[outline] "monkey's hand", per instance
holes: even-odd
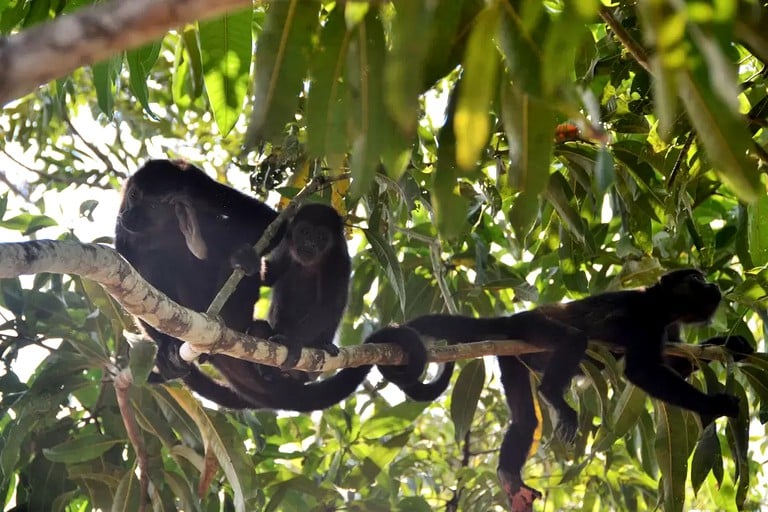
[[[711,338],[700,344],[703,346],[722,346],[728,349],[732,354],[734,361],[739,361],[754,353],[754,349],[747,340],[746,338],[740,335],[735,335],[733,336],[719,336]]]
[[[723,393],[717,393],[710,396],[711,414],[716,417],[723,416],[734,418],[739,415],[740,407],[739,408],[740,400],[737,396]]]
[[[261,271],[261,259],[258,254],[251,245],[244,244],[234,251],[230,258],[230,263],[233,269],[239,269],[243,271],[246,276],[253,276]]]

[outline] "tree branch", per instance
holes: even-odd
[[[219,320],[183,307],[168,298],[148,283],[113,248],[98,244],[85,244],[73,241],[42,240],[16,243],[0,243],[0,278],[10,278],[25,274],[48,272],[79,275],[97,282],[129,312],[165,333],[188,342],[196,351],[218,353],[277,367],[287,357],[287,350],[283,345],[246,335],[228,328]],[[406,362],[405,353],[395,344],[373,344],[341,348],[339,355],[332,357],[322,350],[304,348],[296,369],[314,372],[373,364],[399,365]],[[544,349],[515,340],[477,342],[445,346],[430,346],[428,360],[437,363],[494,355],[517,355],[544,351]],[[730,357],[727,351],[717,346],[704,347],[685,344],[675,344],[667,347],[666,353],[695,359],[727,361]]]
[[[35,87],[67,74],[82,66],[97,62],[123,50],[134,48],[160,38],[171,28],[198,20],[208,19],[236,9],[251,7],[254,0],[114,0],[84,8],[71,15],[66,15],[24,30],[7,38],[0,38],[0,105],[33,91]]]

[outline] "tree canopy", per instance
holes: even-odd
[[[379,327],[438,312],[495,317],[610,290],[649,285],[668,269],[697,266],[718,284],[726,297],[710,325],[685,330],[690,343],[718,334],[743,335],[759,352],[736,363],[727,356],[701,366],[690,380],[708,393],[725,390],[742,398],[741,416],[705,425],[692,413],[651,399],[622,376],[622,363],[597,346],[590,352],[605,368],[585,362],[566,398],[578,409],[581,430],[573,447],[556,440],[547,407],[541,406],[542,427],[524,470],[525,480],[545,493],[535,510],[758,510],[766,507],[766,423],[768,419],[768,364],[764,340],[768,278],[768,197],[764,173],[768,159],[768,2],[754,0],[688,1],[393,0],[389,2],[171,0],[97,3],[61,0],[0,0],[0,134],[0,239],[111,243],[119,186],[147,158],[184,158],[274,206],[283,206],[316,175],[334,177],[313,199],[328,202],[346,216],[353,266],[349,303],[336,341],[349,348]],[[125,368],[146,376],[154,353],[143,343],[130,348],[123,331],[134,329],[130,315],[93,280],[50,268],[29,277],[0,278],[0,346],[5,372],[0,378],[0,497],[6,510],[137,510],[142,499],[139,475],[149,477],[149,500],[154,510],[503,510],[506,505],[494,471],[508,415],[492,358],[463,360],[446,397],[433,404],[413,403],[375,377],[348,400],[321,413],[231,412],[203,403],[178,383],[154,385],[125,381]],[[10,262],[0,259],[0,275],[10,275]],[[263,318],[269,300],[261,300],[255,311]]]

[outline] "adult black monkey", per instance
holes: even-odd
[[[687,269],[666,273],[657,284],[644,289],[605,293],[569,303],[541,306],[533,310],[499,318],[475,318],[447,315],[426,315],[404,324],[418,332],[454,343],[495,339],[518,339],[552,350],[547,353],[498,357],[502,383],[512,418],[500,449],[498,475],[514,511],[528,511],[540,492],[524,484],[521,475],[537,424],[530,388],[529,369],[544,372],[539,391],[556,415],[556,432],[564,441],[572,441],[577,432],[577,414],[565,401],[563,395],[584,356],[588,338],[599,339],[625,349],[627,379],[656,398],[693,411],[705,417],[738,416],[738,397],[726,394],[706,395],[686,382],[683,377],[665,364],[663,349],[666,341],[679,341],[679,324],[704,322],[710,319],[722,297],[716,285],[707,282],[699,270]],[[448,383],[444,373],[437,384],[404,386],[404,392],[414,398],[425,399],[436,398]],[[722,344],[748,352],[753,351],[745,339],[737,336],[729,338],[713,338],[709,343]]]
[[[145,279],[176,302],[197,311],[205,311],[232,268],[230,260],[241,248],[254,244],[278,214],[261,202],[213,180],[200,169],[184,163],[165,160],[150,160],[125,182],[116,226],[115,245],[117,250],[134,266]],[[245,331],[251,324],[254,304],[259,298],[260,276],[252,271],[252,275],[244,278],[220,312],[224,322],[234,330]],[[158,344],[157,366],[162,380],[183,377],[193,367],[179,356],[180,341],[161,333],[144,322],[140,322],[142,327]],[[244,368],[254,369],[253,364],[243,361]]]
[[[116,229],[116,248],[150,283],[180,304],[203,312],[230,272],[234,257],[247,259],[249,248],[259,239],[267,225],[276,217],[276,213],[260,202],[211,179],[201,170],[186,164],[157,159],[147,163],[130,178],[125,186]],[[218,383],[179,357],[180,340],[164,334],[141,321],[144,330],[158,343],[157,365],[161,375],[156,381],[179,377],[192,389],[208,399],[230,408],[272,408],[304,411],[325,408],[351,394],[367,375],[369,367],[345,369],[334,376],[316,384],[302,386],[300,382],[271,384],[260,377],[259,365],[220,354],[209,355],[210,362],[222,373],[229,385]],[[225,324],[234,329],[266,337],[272,332],[266,322],[253,320],[253,306],[259,297],[260,277],[254,268],[244,268],[251,275],[243,280],[220,312]],[[387,340],[374,334],[366,342],[390,341],[399,344],[409,353],[410,362],[401,370],[405,376],[401,382],[415,382],[426,363],[426,354],[419,340],[405,329],[386,332],[394,338]],[[348,272],[340,278],[348,283]]]

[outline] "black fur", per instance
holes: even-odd
[[[500,339],[518,339],[551,350],[546,353],[498,357],[502,383],[512,418],[501,447],[498,474],[510,502],[524,510],[540,493],[524,484],[520,473],[529,451],[537,424],[530,392],[529,368],[543,373],[539,392],[555,413],[557,434],[566,441],[572,441],[577,433],[577,414],[565,401],[563,395],[585,354],[588,339],[598,339],[621,348],[626,359],[626,374],[628,379],[657,399],[697,412],[705,418],[723,416],[736,417],[739,411],[739,398],[726,394],[704,394],[683,379],[693,369],[680,363],[678,373],[664,363],[663,351],[666,341],[679,341],[679,324],[705,322],[713,315],[722,297],[716,285],[707,282],[699,270],[686,269],[668,273],[655,285],[645,289],[605,293],[569,303],[541,306],[533,310],[499,318],[475,318],[447,315],[425,315],[405,324],[418,332],[453,343]],[[446,387],[449,379],[442,375],[439,384],[416,384],[403,388],[413,399],[435,399]],[[731,345],[742,351],[752,350],[742,337],[731,337]],[[729,341],[719,336],[708,343],[729,345]]]
[[[302,348],[313,348],[325,350],[332,355],[338,354],[338,349],[333,343],[334,336],[347,304],[351,263],[344,234],[343,220],[333,208],[322,204],[308,204],[301,207],[285,229],[285,234],[276,248],[264,262],[262,276],[264,284],[273,287],[268,319],[275,334],[270,338],[287,346],[290,351],[282,368],[292,368],[298,362]]]
[[[243,279],[221,311],[222,320],[231,328],[265,338],[273,332],[265,321],[253,321],[253,306],[258,299],[261,279],[253,262],[248,263],[249,247],[255,244],[277,213],[259,201],[211,179],[202,171],[190,165],[166,160],[155,160],[147,163],[126,182],[116,228],[116,248],[151,284],[180,304],[198,311],[204,311],[230,273],[233,264],[241,265],[250,275]],[[325,408],[348,396],[365,379],[370,367],[348,368],[321,382],[309,384],[285,379],[277,385],[262,377],[261,365],[219,354],[206,356],[228,382],[220,383],[210,378],[194,365],[183,361],[179,355],[180,340],[164,334],[141,321],[142,328],[158,343],[157,367],[161,373],[152,380],[156,382],[181,377],[192,390],[222,406],[236,409],[263,408],[305,411]],[[426,352],[418,337],[405,328],[394,331],[384,330],[373,334],[366,342],[388,341],[401,344],[411,360],[404,371],[414,382],[426,364]],[[347,284],[343,284],[343,300],[346,304]],[[349,271],[339,279],[348,284]]]

